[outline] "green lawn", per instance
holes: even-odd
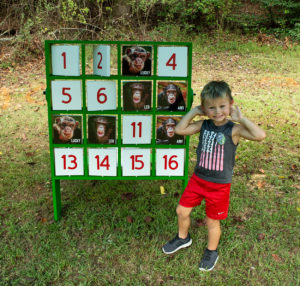
[[[199,93],[205,83],[214,79],[227,81],[231,86],[236,103],[247,117],[259,124],[267,131],[267,139],[262,142],[241,141],[238,149],[228,218],[222,222],[222,235],[219,247],[220,258],[214,270],[208,273],[198,271],[198,265],[206,244],[206,227],[201,223],[206,214],[203,205],[193,211],[191,233],[194,245],[169,256],[163,254],[160,247],[177,232],[176,207],[182,190],[181,181],[147,181],[138,183],[134,181],[62,181],[62,218],[60,222],[54,222],[53,215],[52,196],[46,101],[42,92],[45,87],[44,63],[37,61],[16,67],[2,66],[0,98],[0,285],[299,285],[299,172],[299,146],[300,46],[286,50],[279,46],[259,46],[255,41],[231,39],[219,41],[198,38],[193,41],[193,78],[192,87],[196,94],[194,104],[199,104]],[[195,150],[198,138],[195,134],[190,140],[190,176],[195,162]],[[165,187],[167,195],[160,195],[160,185]]]

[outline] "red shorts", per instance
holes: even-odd
[[[209,218],[217,220],[222,220],[226,218],[228,214],[229,200],[231,183],[222,184],[218,183],[211,182],[204,180],[194,174],[189,181],[187,186],[185,190],[180,199],[179,204],[184,207],[194,207],[200,205],[203,199],[205,199],[206,205],[206,214]]]

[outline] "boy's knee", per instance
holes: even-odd
[[[220,228],[220,221],[218,220],[212,219],[208,217],[206,217],[206,221],[207,227],[211,229],[216,228]]]
[[[180,205],[178,205],[176,209],[176,214],[177,212],[178,217],[185,218],[189,217],[189,216],[191,212],[192,208],[187,208]]]

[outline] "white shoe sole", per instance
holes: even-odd
[[[182,245],[173,251],[169,252],[166,252],[164,249],[163,247],[162,250],[165,254],[172,254],[179,250],[183,248],[189,247],[192,243],[192,239],[189,239],[191,240],[187,243]]]
[[[213,270],[213,269],[215,266],[219,258],[219,256],[218,256],[213,266],[209,269],[201,268],[199,266],[199,270],[202,271],[209,271]]]

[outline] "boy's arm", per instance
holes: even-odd
[[[197,106],[189,111],[180,121],[176,126],[175,129],[175,133],[179,135],[191,135],[196,133],[200,131],[203,121],[204,120],[200,120],[193,123],[190,123],[193,118],[197,116],[203,116],[204,114],[202,110],[201,106]]]
[[[231,113],[231,119],[241,124],[235,126],[232,135],[233,142],[236,144],[238,143],[240,137],[242,137],[249,140],[256,141],[261,141],[265,139],[266,135],[265,131],[245,117],[242,114],[237,105],[234,109],[232,106]]]

